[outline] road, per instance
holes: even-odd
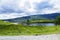
[[[60,40],[60,34],[52,34],[50,35],[45,35],[33,36],[0,36],[0,40]]]

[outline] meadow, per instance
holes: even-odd
[[[13,24],[9,22],[6,22],[0,21],[0,35],[2,36],[6,35],[6,36],[10,35],[9,36],[22,35],[38,35],[51,34],[60,34],[60,26],[27,26],[29,25],[25,26],[20,24]]]

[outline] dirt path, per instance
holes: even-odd
[[[60,34],[53,34],[51,35],[46,35],[34,36],[0,36],[0,40],[60,40]]]

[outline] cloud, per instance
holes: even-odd
[[[5,1],[1,2],[0,9],[0,13],[22,13],[23,11],[20,7],[19,9],[16,3],[17,2],[11,1],[13,0],[7,1],[7,0],[4,2]],[[14,3],[13,4],[13,2],[14,2]]]
[[[0,19],[2,19],[7,18],[5,19],[17,17],[22,17],[26,15],[26,16],[31,15],[44,14],[52,13],[59,12],[60,12],[60,0],[0,0],[0,16],[1,14]],[[10,18],[10,16],[11,16],[11,17]]]
[[[36,8],[34,9],[38,10],[42,10],[47,8],[50,9],[54,6],[52,5],[47,2],[41,2],[43,3],[38,3],[36,4]]]
[[[48,2],[49,2],[51,6],[52,4],[52,8],[50,9],[47,8],[42,11],[42,12],[47,14],[52,13],[60,12],[60,0],[49,0]]]
[[[24,13],[19,13],[21,14],[17,13],[8,13],[4,14],[0,14],[0,19],[8,19],[15,18],[19,17],[28,16],[28,15]]]

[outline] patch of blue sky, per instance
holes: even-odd
[[[52,5],[47,2],[44,2],[40,3],[36,3],[35,8],[35,10],[41,10],[39,11],[46,9],[47,8],[48,9],[52,9],[53,7],[53,5]]]

